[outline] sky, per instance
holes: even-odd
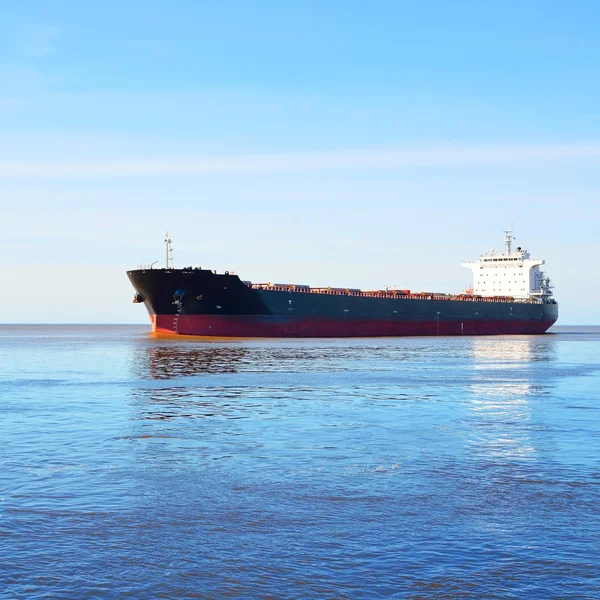
[[[121,2],[30,1],[26,3],[0,2],[0,323],[147,323],[145,308],[134,304],[125,270],[164,259],[163,239],[167,229],[174,242],[175,265],[235,271],[245,280],[368,288],[399,287],[419,291],[460,292],[471,285],[471,272],[459,265],[503,244],[503,230],[513,227],[516,243],[546,261],[545,269],[553,282],[563,324],[598,324],[600,247],[600,4],[596,2],[323,1]]]

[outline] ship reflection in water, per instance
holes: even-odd
[[[196,386],[190,385],[190,377],[209,374],[235,374],[248,353],[243,346],[208,344],[203,345],[167,340],[151,340],[149,344],[136,349],[132,362],[135,375],[141,379],[149,379],[157,381],[186,381],[185,385],[162,385],[132,389],[132,398],[139,410],[139,418],[150,420],[167,420],[175,418],[203,418],[229,414],[228,404],[225,396],[235,397],[239,392],[220,393],[220,402],[216,402],[212,394],[200,394]]]
[[[550,338],[526,337],[516,338],[473,338],[471,345],[473,362],[472,381],[468,387],[470,393],[469,436],[468,448],[474,455],[487,460],[505,459],[513,461],[537,459],[537,452],[530,433],[533,422],[540,419],[533,417],[532,412],[542,407],[544,398],[550,395],[553,383],[544,376],[547,364],[555,360],[555,345]]]
[[[289,341],[285,340],[188,341],[154,338],[134,348],[131,363],[136,379],[150,382],[131,389],[135,399],[146,404],[145,418],[171,418],[175,416],[212,416],[225,413],[232,418],[241,418],[244,401],[270,404],[275,396],[325,398],[330,388],[335,386],[342,390],[334,399],[359,399],[363,393],[368,396],[399,398],[406,396],[404,388],[411,383],[425,384],[430,377],[432,385],[437,375],[436,362],[450,356],[462,363],[460,381],[467,385],[469,418],[476,418],[469,445],[479,451],[525,456],[531,449],[525,440],[511,438],[511,426],[522,433],[521,425],[528,419],[532,402],[549,393],[550,382],[544,378],[544,364],[554,360],[555,346],[550,337],[473,337],[432,341],[423,338],[387,339]],[[441,383],[451,383],[446,377]],[[435,393],[424,397],[436,398]]]
[[[422,339],[408,345],[394,339],[376,340],[276,340],[194,341],[188,340],[151,338],[147,343],[135,348],[131,360],[133,375],[141,379],[175,379],[179,377],[210,374],[257,373],[311,373],[316,371],[323,373],[370,370],[369,363],[364,360],[368,355],[370,361],[379,359],[396,362],[417,358],[428,352]]]
[[[134,366],[139,377],[157,379],[174,379],[178,377],[211,373],[235,373],[248,353],[244,347],[231,345],[227,346],[211,345],[201,346],[178,343],[164,344],[138,349],[138,354],[134,359]]]

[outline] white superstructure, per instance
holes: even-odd
[[[528,299],[537,298],[541,301],[552,296],[552,288],[550,280],[540,268],[546,261],[530,257],[529,252],[519,247],[513,252],[511,248],[513,239],[512,230],[505,232],[505,253],[497,254],[493,251],[481,255],[479,261],[462,262],[462,266],[472,269],[474,275],[473,294],[484,297],[499,296],[510,296],[516,299]]]

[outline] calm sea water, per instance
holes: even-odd
[[[558,327],[553,335],[522,337],[331,340],[208,341],[153,338],[144,326],[1,326],[0,341],[0,596],[12,598],[600,598],[600,328]]]

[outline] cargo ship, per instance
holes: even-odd
[[[243,280],[233,272],[220,273],[198,267],[174,268],[172,242],[167,233],[165,241],[165,268],[145,266],[126,272],[135,290],[133,302],[144,304],[149,314],[152,330],[157,333],[217,337],[339,337],[543,334],[558,319],[558,305],[554,297],[550,280],[540,268],[545,261],[534,258],[522,247],[512,248],[514,238],[511,231],[505,231],[505,252],[482,254],[478,260],[461,264],[474,272],[473,287],[461,294],[414,292],[407,289],[384,289],[370,290],[277,283],[255,283]]]

